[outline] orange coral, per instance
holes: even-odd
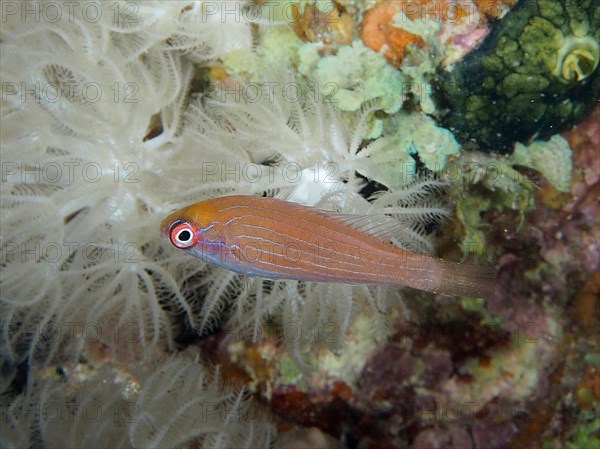
[[[496,19],[500,17],[509,9],[516,4],[517,0],[474,0],[474,2],[478,8],[482,16],[488,19]]]
[[[405,7],[408,2],[393,0],[385,0],[367,11],[363,19],[360,33],[360,37],[365,45],[377,52],[386,46],[384,55],[389,64],[397,67],[402,60],[407,46],[411,43],[420,46],[426,45],[421,37],[402,29],[394,27],[392,23],[393,16],[402,11],[406,13],[409,18],[412,18],[408,8]],[[420,0],[417,2],[410,2],[421,5],[427,2],[427,0]]]

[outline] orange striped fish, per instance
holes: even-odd
[[[190,205],[168,216],[161,225],[161,234],[175,246],[198,258],[248,276],[258,276],[273,279],[289,279],[320,282],[333,282],[397,286],[407,286],[436,293],[466,296],[490,297],[494,290],[494,269],[485,266],[457,263],[406,251],[393,245],[383,238],[382,227],[368,217],[339,214],[278,199],[248,195],[232,195],[208,200]]]

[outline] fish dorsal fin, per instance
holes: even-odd
[[[344,224],[352,227],[355,229],[368,234],[381,240],[388,242],[397,237],[407,230],[407,225],[389,216],[381,214],[375,215],[370,215],[348,214],[333,212],[329,212],[328,215]]]

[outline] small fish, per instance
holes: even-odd
[[[398,286],[407,286],[436,293],[465,296],[492,297],[494,290],[495,270],[486,266],[457,263],[406,251],[389,243],[389,227],[370,217],[339,214],[278,199],[251,195],[232,195],[195,203],[169,215],[161,225],[161,234],[175,246],[198,258],[244,275],[278,279]]]

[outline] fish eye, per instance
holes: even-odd
[[[187,249],[195,245],[198,239],[194,228],[192,225],[186,222],[182,222],[173,227],[170,232],[170,239],[173,245],[181,249]]]

